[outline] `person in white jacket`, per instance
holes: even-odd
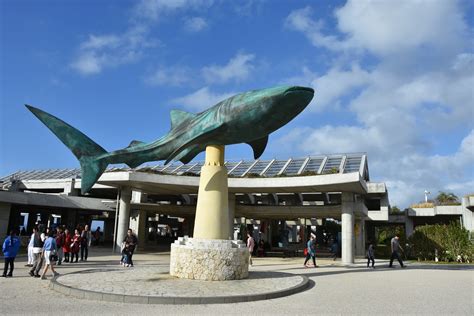
[[[31,267],[32,267],[34,262],[33,246],[34,240],[34,234],[33,232],[30,238],[27,250],[28,250],[28,261],[26,265],[24,266]]]

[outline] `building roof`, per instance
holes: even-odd
[[[271,177],[327,174],[338,173],[342,174],[349,173],[358,172],[364,180],[369,181],[369,176],[367,158],[366,153],[348,153],[346,154],[337,154],[317,156],[310,156],[302,158],[291,158],[283,160],[271,159],[273,160],[252,160],[226,161],[225,165],[227,168],[229,177]],[[72,169],[59,169],[37,170],[19,171],[9,175],[0,178],[3,187],[9,187],[14,180],[40,180],[81,178],[81,172],[80,168],[74,168]],[[205,161],[198,161],[185,164],[178,162],[174,162],[167,165],[160,164],[150,165],[144,165],[134,169],[123,167],[109,167],[105,172],[128,171],[137,171],[175,175],[199,175],[202,166]]]
[[[107,201],[100,199],[61,195],[46,194],[29,192],[22,192],[0,191],[0,201],[6,203],[25,205],[30,205],[48,207],[80,209],[103,211],[114,211],[112,207],[108,206]]]

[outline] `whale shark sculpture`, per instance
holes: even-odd
[[[241,143],[248,143],[253,149],[255,159],[259,158],[264,151],[268,140],[268,135],[286,124],[301,112],[312,100],[315,91],[311,88],[295,86],[284,86],[259,90],[255,90],[236,95],[222,101],[200,113],[194,114],[178,110],[171,110],[171,130],[161,138],[149,143],[134,140],[124,149],[108,152],[80,131],[56,117],[30,105],[25,106],[42,122],[68,147],[80,162],[82,172],[81,185],[81,190],[83,194],[89,191],[109,164],[124,163],[130,167],[134,168],[148,161],[166,160],[166,164],[173,160],[178,160],[185,164],[189,162],[209,145],[225,145]]]

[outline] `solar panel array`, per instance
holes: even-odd
[[[368,181],[368,168],[366,162],[366,156],[363,152],[359,154],[346,154],[309,157],[305,158],[291,158],[287,160],[257,160],[227,161],[225,165],[228,171],[230,177],[244,177],[247,175],[266,177],[285,176],[292,176],[312,174],[349,173],[362,171],[364,176]],[[5,184],[10,183],[13,179],[24,180],[37,180],[60,179],[81,178],[81,172],[79,168],[73,169],[57,169],[41,170],[19,171],[13,174],[0,178],[0,182]],[[167,174],[180,175],[188,175],[192,174],[199,175],[204,162],[201,161],[197,162],[191,162],[184,165],[178,162],[174,162],[165,166],[162,164],[143,166],[134,169],[113,167],[108,168],[106,172],[123,171],[135,170],[136,171],[148,171]],[[360,168],[364,163],[364,169]]]

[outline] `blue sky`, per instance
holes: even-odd
[[[263,158],[281,158],[347,152],[368,152],[371,180],[387,182],[392,204],[404,207],[423,198],[423,190],[448,191],[461,195],[474,192],[474,101],[473,6],[467,1],[220,1],[216,0],[90,1],[1,1],[0,175],[7,175],[18,170],[78,167],[75,157],[22,105],[28,103],[54,114],[82,131],[109,151],[124,147],[133,139],[150,142],[170,130],[169,111],[174,108],[195,112],[200,111],[235,93],[282,84],[295,84],[315,87],[316,93],[313,102],[299,117],[272,135]],[[248,145],[234,145],[227,149],[227,159],[251,159],[252,151]]]

